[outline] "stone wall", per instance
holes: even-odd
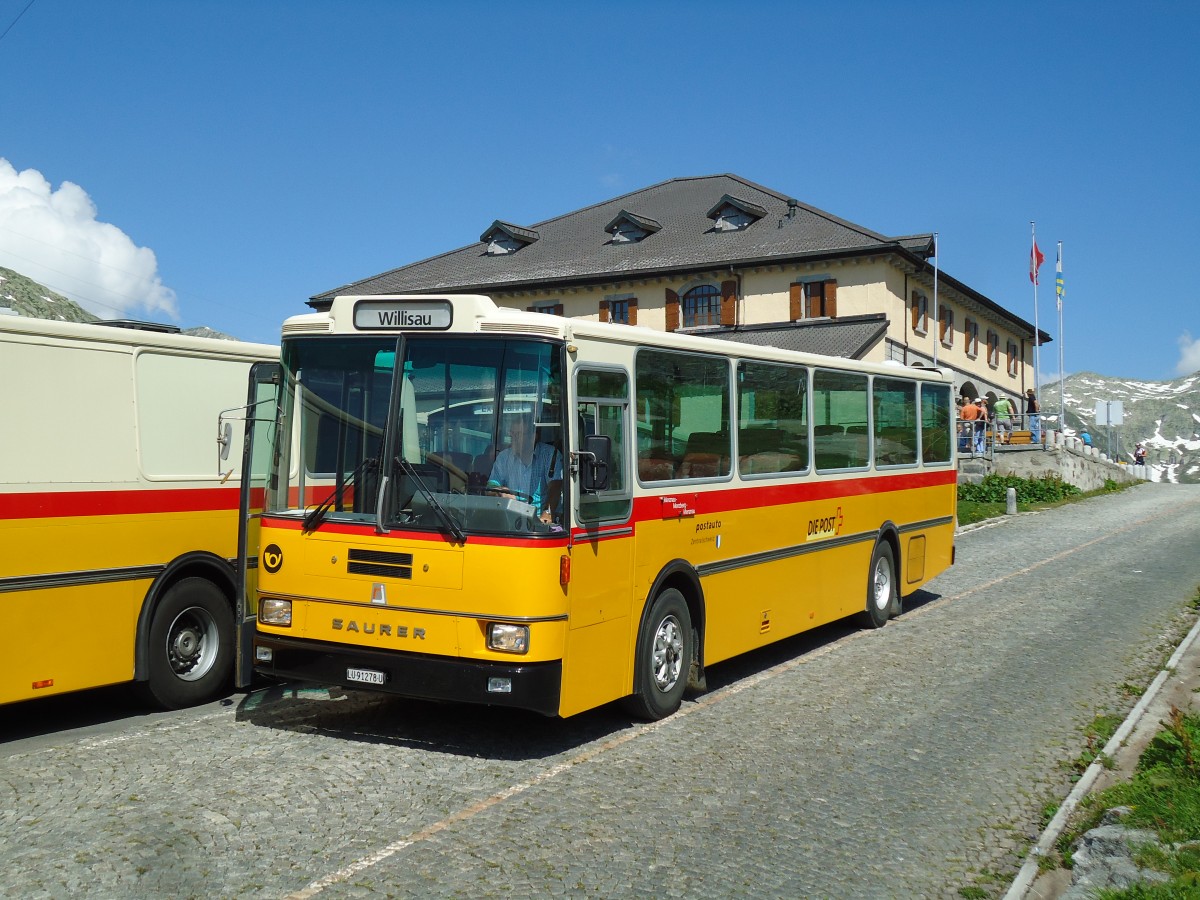
[[[997,474],[1039,478],[1049,473],[1085,491],[1099,489],[1108,480],[1123,483],[1151,479],[1147,467],[1117,464],[1094,447],[1087,447],[1077,438],[1063,436],[1058,432],[1047,432],[1045,447],[1026,450],[1009,450],[997,453],[989,468]]]

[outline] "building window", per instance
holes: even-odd
[[[549,301],[539,301],[528,307],[528,311],[533,312],[560,316],[564,315],[564,309],[563,305],[560,301],[553,300]]]
[[[600,321],[620,324],[635,325],[637,313],[637,299],[632,297],[624,297],[622,298],[611,298],[600,302]]]
[[[999,366],[999,336],[997,332],[989,329],[987,333],[987,361],[989,366],[996,368]]]
[[[705,214],[714,221],[713,231],[731,231],[742,230],[765,216],[768,212],[765,208],[753,203],[725,195]]]
[[[643,216],[636,215],[625,210],[621,210],[614,219],[605,226],[605,230],[612,236],[610,243],[615,244],[636,243],[661,229],[661,223]]]
[[[1008,339],[1006,348],[1007,352],[1007,372],[1009,376],[1016,377],[1018,365],[1018,350],[1016,342]]]
[[[720,231],[731,231],[743,229],[756,220],[747,213],[732,206],[726,206],[722,210],[715,222],[714,229]]]
[[[977,358],[979,349],[978,335],[979,327],[977,322],[971,318],[967,318],[964,325],[965,343],[965,351],[967,356],[971,358]]]
[[[915,291],[912,294],[912,305],[911,310],[913,331],[919,335],[923,335],[927,333],[928,327],[928,298],[922,293]]]
[[[808,318],[828,317],[833,318],[837,316],[836,300],[837,282],[832,280],[827,280],[816,282],[810,282],[805,285]]]
[[[712,325],[719,325],[721,321],[721,293],[717,287],[710,285],[700,285],[686,292],[682,298],[683,328]]]
[[[948,347],[952,346],[954,333],[954,313],[952,309],[943,305],[939,311],[939,336],[942,343]]]

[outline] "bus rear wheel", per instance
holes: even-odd
[[[634,692],[626,701],[627,707],[637,717],[652,721],[664,718],[678,710],[685,690],[694,654],[692,625],[689,608],[682,594],[676,589],[666,589],[656,597],[645,625],[639,634],[636,651]]]
[[[876,546],[872,556],[868,576],[866,603],[866,609],[862,617],[864,624],[871,628],[882,628],[899,608],[898,588],[894,556],[891,544],[882,539]]]
[[[205,702],[218,696],[231,682],[233,657],[233,616],[225,597],[215,585],[204,578],[184,578],[170,588],[154,612],[149,635],[148,665],[149,679],[141,688],[146,698],[162,708],[176,709]]]

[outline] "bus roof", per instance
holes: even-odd
[[[283,322],[283,338],[305,334],[379,334],[407,332],[520,334],[570,341],[583,338],[673,350],[709,353],[724,356],[850,369],[884,375],[903,374],[927,380],[951,382],[954,375],[937,367],[908,366],[895,361],[874,362],[826,356],[707,337],[702,334],[664,332],[643,326],[605,323],[497,306],[493,300],[485,295],[426,294],[346,295],[335,297],[328,311],[294,316]],[[397,318],[404,310],[415,315],[411,325]],[[423,310],[433,311],[428,322],[417,315]]]
[[[105,324],[68,322],[19,316],[2,316],[0,320],[0,335],[11,334],[33,338],[42,337],[53,340],[78,341],[121,346],[155,348],[177,352],[193,352],[238,358],[259,359],[278,358],[278,346],[124,327],[114,327]]]

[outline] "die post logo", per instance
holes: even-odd
[[[815,517],[809,520],[808,524],[806,540],[810,541],[828,538],[839,535],[842,529],[843,521],[842,507],[838,506],[836,510],[827,515]]]
[[[262,550],[261,559],[264,569],[271,574],[278,572],[282,566],[283,560],[283,554],[281,549],[276,544],[272,543]]]

